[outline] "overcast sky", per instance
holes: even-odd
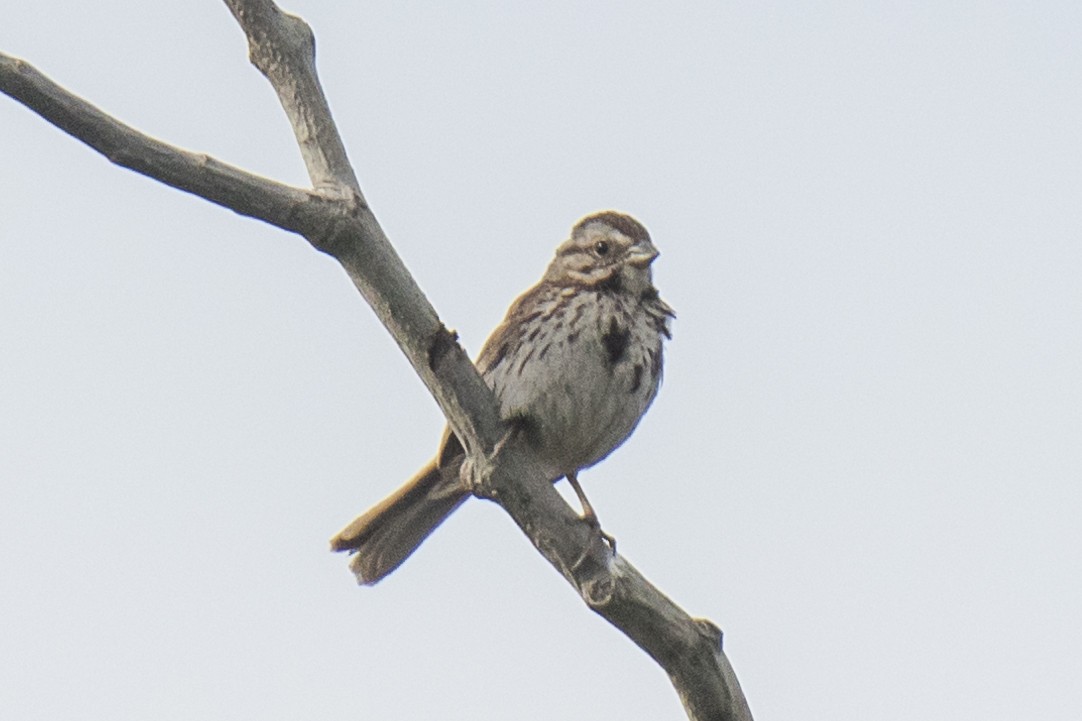
[[[1078,719],[1082,696],[1082,188],[1082,4],[1075,2],[332,3],[297,0],[286,6],[313,24],[322,80],[369,202],[440,315],[474,354],[514,297],[537,279],[576,219],[597,209],[620,208],[643,220],[661,251],[654,279],[678,314],[659,398],[629,443],[580,478],[620,551],[689,613],[715,620],[757,719]],[[684,715],[666,676],[635,646],[589,611],[495,505],[471,500],[384,584],[360,589],[326,540],[410,475],[434,453],[443,422],[436,406],[337,264],[299,239],[116,167],[0,95],[0,717],[22,721],[148,719],[680,719]],[[307,184],[303,164],[271,88],[247,62],[243,36],[222,2],[9,2],[0,24],[0,50],[29,60],[61,84],[149,134],[287,182]]]

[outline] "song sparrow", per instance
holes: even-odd
[[[576,473],[601,461],[628,438],[655,397],[662,375],[662,337],[670,337],[668,320],[675,315],[653,286],[650,266],[658,254],[644,226],[627,215],[609,211],[587,216],[575,225],[568,240],[561,244],[541,281],[517,299],[484,345],[475,364],[499,400],[502,415],[519,427],[554,483],[565,476],[578,494],[585,517],[597,526],[597,518],[577,481]],[[358,552],[351,565],[367,584],[375,583],[396,568],[469,495],[458,477],[464,454],[458,439],[447,429],[436,457],[395,493],[349,524],[331,542],[332,550]]]

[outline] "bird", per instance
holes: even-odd
[[[585,519],[600,532],[600,523],[577,479],[578,473],[604,459],[630,436],[660,390],[663,365],[663,341],[671,338],[670,321],[676,317],[672,308],[661,299],[652,279],[652,265],[659,254],[646,228],[630,215],[608,209],[582,217],[558,247],[541,280],[516,299],[483,346],[474,364],[498,400],[501,416],[522,434],[552,483],[566,477],[579,499]],[[445,428],[436,456],[395,492],[347,525],[331,541],[331,550],[353,552],[351,566],[362,584],[375,584],[397,568],[471,494],[459,476],[466,452],[449,427]]]

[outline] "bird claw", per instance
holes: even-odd
[[[592,534],[596,534],[597,538],[609,548],[612,557],[616,557],[616,539],[602,529],[596,515],[592,513],[584,513],[580,518],[587,523],[591,530]],[[577,558],[570,566],[571,573],[575,575],[591,555],[591,549],[593,545],[592,540],[585,544]]]
[[[602,529],[598,518],[591,508],[588,512],[583,513],[581,517],[591,528],[594,533],[609,547],[613,556],[616,556],[616,541],[615,537],[609,534]]]
[[[505,446],[519,433],[520,429],[517,424],[512,424],[493,447],[492,451],[477,457],[467,454],[459,471],[460,480],[464,488],[477,497],[495,499],[496,495],[491,483],[491,478],[497,457],[502,453]]]
[[[614,558],[617,554],[615,537],[605,532],[598,526],[597,530],[603,542],[605,542],[609,547]]]

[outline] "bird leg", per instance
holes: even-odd
[[[586,521],[600,536],[609,546],[614,556],[616,553],[616,539],[602,529],[597,515],[587,498],[582,488],[577,479],[576,473],[573,472],[566,475],[567,480],[575,492],[582,508],[582,519]]]

